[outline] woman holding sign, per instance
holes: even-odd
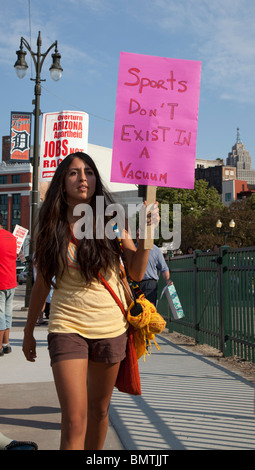
[[[86,154],[79,152],[66,157],[58,167],[50,185],[40,212],[39,225],[35,252],[38,274],[32,291],[28,316],[24,337],[23,350],[28,361],[34,362],[36,357],[36,345],[33,332],[37,317],[50,290],[51,281],[55,276],[56,282],[52,298],[48,340],[53,373],[62,413],[61,450],[99,450],[103,448],[108,426],[108,410],[120,363],[125,356],[128,326],[120,309],[110,294],[100,281],[99,272],[102,273],[125,305],[125,297],[119,277],[119,265],[120,249],[117,239],[109,239],[104,231],[100,240],[96,236],[96,196],[104,196],[104,207],[112,200],[105,189],[93,160]],[[137,249],[124,227],[121,234],[122,246],[130,274],[137,281],[142,280],[148,262],[149,250],[144,249],[144,240],[140,241]],[[83,204],[83,211],[91,212],[92,237],[75,238],[74,233],[81,217],[78,213],[79,204]],[[152,223],[158,224],[158,209],[156,205],[152,213]],[[105,229],[109,219],[103,217]]]

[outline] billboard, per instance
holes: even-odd
[[[88,144],[88,129],[89,117],[87,113],[78,111],[63,111],[59,112],[44,113],[43,115],[41,140],[40,157],[40,169],[39,178],[41,182],[46,181],[51,181],[57,167],[67,155],[78,151],[86,153]]]
[[[32,113],[20,112],[11,112],[10,147],[10,160],[20,162],[28,162],[30,157],[31,117]]]

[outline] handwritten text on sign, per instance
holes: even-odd
[[[120,57],[113,148],[111,182],[117,182],[169,187],[193,188],[195,163],[201,65],[200,62],[140,55],[122,52]]]
[[[54,175],[56,168],[67,155],[76,151],[87,152],[88,138],[88,116],[86,113],[77,111],[64,111],[60,112],[43,114],[41,144],[40,167],[40,181],[50,181]]]
[[[17,254],[19,254],[22,246],[27,235],[28,231],[28,230],[21,226],[17,225],[16,224],[13,233],[13,234],[16,238],[17,244]]]

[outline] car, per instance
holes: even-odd
[[[24,268],[24,270],[19,273],[18,276],[18,284],[21,285],[24,283],[26,283],[28,274],[28,268]]]

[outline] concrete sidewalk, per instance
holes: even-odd
[[[223,368],[211,360],[172,343],[163,335],[158,338],[160,352],[153,346],[153,354],[144,361],[139,361],[143,395],[138,397],[132,397],[114,390],[110,411],[111,422],[105,444],[105,450],[196,450],[249,450],[255,448],[254,386],[240,376]],[[47,349],[47,326],[36,327],[35,334],[37,341],[37,361],[33,363],[26,362],[21,349],[26,312],[20,310],[24,303],[24,287],[18,286],[14,303],[13,326],[11,334],[12,353],[0,358],[0,432],[15,440],[34,440],[38,445],[40,450],[58,450],[60,434],[60,411],[52,376]]]
[[[143,393],[142,397],[129,397],[121,398],[119,393],[115,392],[112,400],[111,419],[126,449],[137,450],[231,450],[242,450],[255,449],[254,385],[235,373],[231,372],[212,361],[183,347],[178,346],[172,343],[164,336],[160,336],[158,343],[161,349],[160,351],[155,350],[145,363],[140,362],[140,370]]]

